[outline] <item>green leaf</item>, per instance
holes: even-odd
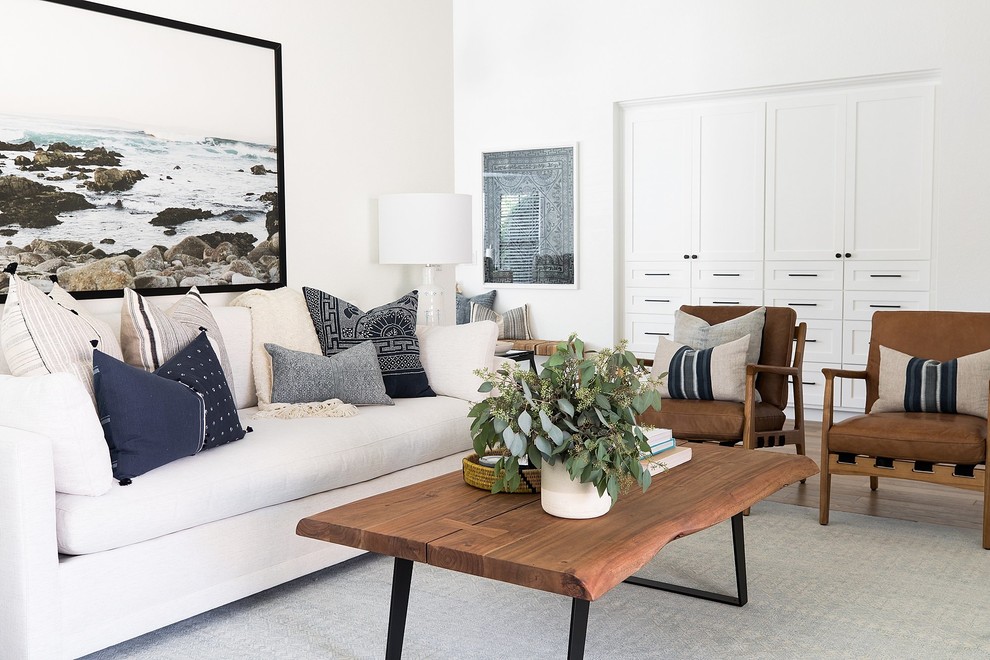
[[[492,391],[494,387],[493,383],[489,381],[485,381],[478,387],[478,392],[482,393],[486,393]]]
[[[519,415],[517,420],[520,429],[524,435],[528,435],[531,433],[532,425],[532,418],[528,411],[524,410]]]
[[[479,456],[484,455],[487,446],[482,435],[478,435],[473,438],[473,446],[475,453]]]
[[[555,445],[562,446],[565,439],[563,431],[558,427],[551,423],[550,427],[548,430],[551,439]]]
[[[493,422],[493,427],[496,434],[503,433],[506,428],[508,427],[508,423],[504,420],[499,418],[495,418]]]
[[[582,357],[584,356],[585,345],[583,341],[579,339],[575,338],[573,343],[575,352],[577,356]]]
[[[573,417],[575,413],[575,409],[573,405],[569,400],[562,398],[557,400],[558,407],[566,416]]]
[[[617,501],[619,494],[619,482],[617,477],[613,474],[608,477],[607,484],[607,489],[608,493],[612,500],[613,504]]]
[[[602,394],[597,394],[595,398],[596,405],[601,408],[607,410],[611,408],[611,402],[607,397]]]
[[[527,453],[530,463],[533,467],[540,467],[542,463],[542,457],[537,444],[530,444],[527,448]]]
[[[513,456],[518,457],[526,455],[526,444],[523,436],[513,431],[509,426],[502,433],[502,440]]]
[[[534,404],[531,389],[525,379],[519,381],[526,401],[532,405]]]
[[[534,442],[534,446],[541,452],[549,456],[553,452],[553,447],[547,439],[547,438],[542,435],[538,435]]]
[[[551,367],[555,367],[560,365],[564,363],[566,359],[566,354],[559,352],[557,352],[550,356],[544,364],[544,368]]]

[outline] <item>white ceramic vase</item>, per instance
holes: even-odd
[[[556,517],[572,519],[585,519],[599,517],[608,512],[612,503],[609,494],[599,495],[594,484],[572,480],[561,459],[553,465],[543,462],[541,470],[541,501],[544,511]]]

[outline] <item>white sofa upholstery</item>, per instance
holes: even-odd
[[[461,458],[470,448],[468,401],[451,397],[396,399],[396,406],[363,406],[357,416],[347,418],[251,419],[256,401],[251,364],[250,311],[240,307],[219,307],[214,310],[233,368],[231,385],[241,406],[241,423],[254,429],[245,439],[167,464],[99,497],[55,493],[50,439],[42,435],[0,425],[0,658],[43,659],[78,657],[355,556],[358,551],[294,535],[298,519],[337,505],[459,469]],[[0,374],[7,368],[0,354]]]

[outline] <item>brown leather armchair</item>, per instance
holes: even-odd
[[[642,423],[672,430],[675,438],[693,441],[708,441],[731,446],[741,442],[743,447],[752,449],[793,444],[800,455],[805,454],[805,439],[802,382],[801,375],[806,332],[806,323],[797,323],[796,311],[787,307],[767,307],[759,363],[747,365],[746,376],[745,402],[687,400],[664,398],[660,412],[650,409],[639,418]],[[715,325],[754,311],[758,307],[726,306],[681,306],[681,310]],[[792,427],[785,429],[789,377],[792,383],[794,414]],[[756,400],[755,392],[760,394],[760,401]]]
[[[879,477],[894,477],[983,491],[983,547],[990,550],[990,480],[986,475],[988,419],[972,415],[935,412],[870,412],[879,397],[880,345],[911,355],[942,362],[990,349],[990,313],[927,311],[876,312],[873,316],[868,361],[865,370],[823,369],[825,384],[822,437],[820,524],[828,525],[831,478],[833,474],[869,476],[871,489],[877,490]],[[833,413],[834,381],[836,377],[866,380],[866,413],[835,423]],[[982,386],[990,387],[990,380]]]

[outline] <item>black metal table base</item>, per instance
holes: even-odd
[[[743,512],[732,516],[731,521],[737,594],[733,596],[671,584],[634,576],[627,578],[625,582],[637,585],[741,607],[746,604],[748,600],[743,529]],[[385,660],[399,660],[401,656],[411,583],[413,564],[411,560],[396,558],[394,566]],[[574,598],[572,603],[567,660],[580,660],[584,653],[590,606],[590,601]]]

